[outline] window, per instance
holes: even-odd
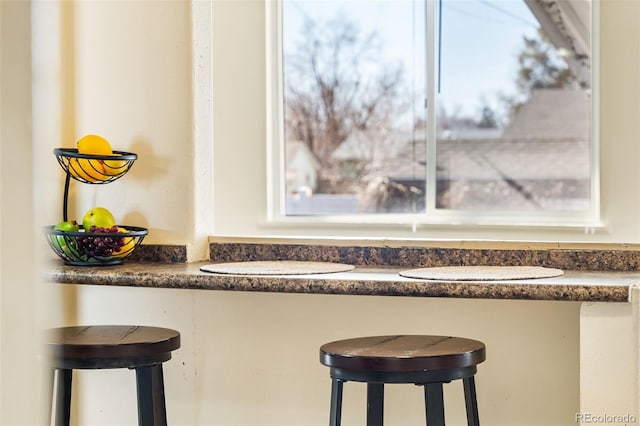
[[[281,53],[280,64],[279,153],[276,213],[281,216],[367,216],[412,215],[425,222],[440,221],[537,222],[595,219],[598,206],[592,112],[591,0],[562,1],[548,0],[329,1],[283,0],[280,6]]]

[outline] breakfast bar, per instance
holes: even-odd
[[[631,302],[631,288],[640,284],[640,272],[565,271],[562,276],[549,278],[502,281],[435,281],[407,278],[399,275],[403,268],[358,267],[352,271],[324,274],[277,276],[263,275],[232,275],[208,273],[200,269],[209,262],[189,263],[126,263],[120,266],[108,267],[83,267],[65,266],[57,262],[48,272],[48,279],[53,282],[136,287],[285,293],[335,294],[350,295],[428,297],[543,300],[593,302]]]
[[[141,246],[139,256],[116,266],[77,267],[64,265],[58,261],[51,263],[46,271],[46,280],[55,283],[94,288],[134,288],[148,292],[145,300],[156,291],[191,291],[204,305],[225,294],[238,294],[233,300],[252,300],[249,294],[267,294],[305,303],[302,295],[331,298],[327,303],[335,307],[338,302],[334,297],[352,296],[343,306],[358,304],[353,297],[365,297],[364,304],[380,299],[379,307],[402,304],[402,300],[430,300],[443,306],[456,300],[466,301],[461,309],[471,316],[503,315],[492,311],[504,309],[509,313],[508,304],[514,304],[516,310],[538,311],[542,317],[562,306],[575,306],[578,313],[578,336],[559,337],[579,341],[579,410],[570,423],[585,424],[595,416],[618,416],[610,418],[640,419],[638,404],[638,368],[640,357],[638,347],[640,280],[635,252],[626,251],[552,250],[493,250],[401,247],[397,248],[371,247],[332,247],[303,244],[268,244],[252,241],[240,243],[218,242],[211,243],[211,260],[191,263],[176,261],[175,250],[169,250],[171,261],[157,256],[158,248]],[[416,264],[417,259],[428,265],[491,264],[535,264],[562,268],[562,274],[550,277],[508,280],[439,280],[408,278],[400,274]],[[283,258],[301,261],[308,259],[323,262],[341,262],[353,264],[354,269],[344,272],[284,275],[234,274],[205,272],[202,268],[226,262],[274,260]],[[489,352],[484,382],[492,382],[491,362],[503,355],[496,352],[509,347],[509,342],[488,344]],[[513,313],[499,321],[516,321]],[[522,330],[526,342],[527,333],[536,333],[531,328]],[[471,322],[461,329],[475,329]],[[425,316],[433,315],[434,303]],[[491,401],[492,395],[484,395],[480,396]],[[517,382],[511,381],[509,386],[517,387]],[[514,342],[524,338],[513,336]]]

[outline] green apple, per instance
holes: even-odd
[[[52,235],[51,241],[55,248],[67,255],[69,257],[73,259],[79,256],[76,246],[76,242],[74,236],[68,237],[61,235]],[[79,231],[79,226],[76,220],[71,221],[63,221],[54,226],[54,230],[65,232],[75,232]]]
[[[115,219],[111,212],[107,209],[103,207],[94,207],[86,212],[82,219],[82,223],[85,231],[89,232],[92,225],[101,228],[110,228],[116,225]]]
[[[65,221],[59,222],[56,226],[55,224],[54,230],[58,230],[66,232],[75,232],[79,231],[79,226],[77,222],[78,221],[72,220],[74,221]]]

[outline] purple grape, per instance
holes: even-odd
[[[77,241],[79,249],[86,254],[92,257],[108,257],[112,255],[114,251],[118,252],[125,243],[124,238],[113,234],[118,234],[118,227],[114,226],[109,228],[91,226],[89,232],[93,234],[105,234],[105,237],[97,236],[83,236],[77,237]]]

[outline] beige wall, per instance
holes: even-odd
[[[248,1],[213,1],[213,28],[206,26],[210,3],[181,1],[105,2],[34,3],[34,93],[34,162],[44,176],[37,197],[40,221],[51,224],[59,220],[62,174],[55,166],[51,148],[72,145],[79,136],[91,132],[109,137],[115,149],[134,151],[141,157],[127,177],[107,186],[72,185],[73,211],[77,216],[93,205],[104,205],[112,210],[120,223],[149,227],[148,243],[189,243],[191,260],[201,258],[208,231],[223,235],[251,235],[287,232],[263,225],[265,202],[265,148],[264,3]],[[573,303],[426,299],[233,293],[174,290],[59,286],[66,291],[63,302],[56,302],[57,323],[138,323],[174,327],[183,332],[183,347],[165,368],[170,423],[176,425],[318,425],[327,423],[328,374],[317,362],[317,347],[327,340],[361,334],[407,332],[459,334],[484,340],[488,346],[488,361],[479,369],[478,388],[483,423],[494,425],[572,425],[579,403],[579,305]],[[638,112],[639,5],[635,2],[610,0],[603,2],[601,123],[606,231],[593,237],[575,231],[562,234],[515,232],[512,238],[639,242],[640,193],[627,183],[638,181]],[[80,375],[78,382],[82,403],[76,403],[78,424],[106,425],[132,423],[135,414],[133,377],[126,371]],[[420,423],[419,392],[409,387],[390,391],[389,415],[401,423]],[[346,391],[345,420],[363,419],[362,389],[356,385]],[[371,235],[424,237],[457,235],[451,229],[437,228],[420,235],[398,230],[370,231]],[[461,423],[459,388],[447,394],[453,424]],[[471,237],[501,237],[502,230],[470,230]],[[206,94],[210,82],[208,55],[213,56],[213,106]],[[213,148],[209,141],[206,120],[208,107],[213,109]],[[33,295],[29,287],[20,291],[20,297],[30,299]],[[3,181],[3,211],[7,209]],[[318,228],[303,232],[323,234]],[[209,166],[213,149],[213,176]],[[212,46],[205,42],[212,33]]]
[[[318,349],[321,343],[340,338],[376,333],[436,333],[468,336],[484,341],[488,348],[487,361],[480,366],[477,381],[481,418],[486,425],[570,425],[579,409],[578,303],[457,300],[381,297],[269,294],[150,289],[106,288],[83,288],[80,295],[79,323],[130,322],[175,327],[183,333],[183,347],[165,367],[169,420],[171,425],[243,425],[299,426],[326,425],[328,420],[330,381],[327,370],[318,362]],[[125,424],[126,420],[135,418],[134,383],[131,371],[121,371],[105,374],[82,374],[83,400],[80,424],[102,425]],[[390,424],[422,424],[424,413],[421,390],[413,386],[391,386],[388,392],[387,414]],[[364,424],[364,386],[348,383],[345,387],[344,424]],[[448,425],[464,424],[464,407],[461,383],[449,385],[446,389]]]
[[[41,423],[42,408],[39,404],[44,388],[41,383],[45,366],[42,349],[37,338],[43,316],[43,308],[47,293],[38,281],[38,242],[41,235],[38,229],[38,214],[34,207],[33,188],[37,187],[38,175],[32,165],[31,124],[31,67],[29,43],[31,30],[29,2],[0,2],[0,215],[0,425],[32,425]]]
[[[63,2],[61,69],[63,85],[62,138],[49,140],[49,146],[72,146],[78,136],[92,131],[107,136],[116,149],[136,151],[140,157],[131,172],[123,179],[106,186],[73,185],[73,206],[78,216],[94,205],[106,204],[120,221],[150,227],[149,243],[186,243],[196,246],[189,257],[194,260],[204,257],[205,234],[240,236],[275,235],[367,236],[374,237],[611,242],[640,243],[640,223],[635,212],[640,211],[640,191],[634,191],[629,182],[640,181],[640,172],[634,163],[640,155],[640,125],[635,118],[640,114],[640,47],[640,29],[636,24],[640,11],[638,2],[612,0],[602,1],[601,20],[600,55],[598,102],[602,212],[603,226],[592,234],[583,228],[454,227],[443,225],[421,228],[415,233],[406,226],[283,226],[267,223],[267,114],[265,42],[265,5],[263,1],[222,1],[192,2]],[[60,170],[56,170],[50,182],[60,180]],[[50,220],[56,220],[58,211],[51,211]]]

